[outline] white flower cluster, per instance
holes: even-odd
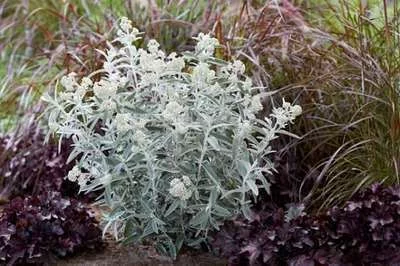
[[[79,182],[82,192],[105,188],[101,202],[111,207],[108,224],[132,223],[134,228],[142,228],[143,237],[160,237],[182,235],[186,244],[198,240],[195,236],[206,238],[208,233],[240,210],[246,215],[250,207],[251,197],[256,197],[261,189],[269,191],[268,175],[272,169],[270,141],[285,127],[301,114],[301,107],[284,101],[282,106],[275,108],[270,116],[262,117],[263,103],[260,88],[253,87],[251,78],[245,76],[245,66],[241,61],[224,62],[213,57],[218,41],[209,35],[201,33],[196,37],[197,43],[194,52],[187,52],[182,56],[175,53],[165,54],[155,40],[150,40],[145,48],[135,47],[134,42],[140,38],[140,34],[126,18],[122,18],[117,33],[117,37],[102,54],[105,59],[104,67],[78,82],[73,72],[61,79],[62,91],[53,97],[47,96],[50,130],[62,137],[70,137],[74,142],[71,158],[79,158],[78,165],[71,170],[67,179]],[[94,75],[101,76],[99,80],[92,79]]]
[[[115,117],[115,123],[117,131],[121,132],[125,132],[131,129],[132,129],[132,126],[130,124],[130,114],[128,113],[120,114],[119,112]]]
[[[78,84],[75,77],[76,77],[76,73],[72,72],[67,75],[68,76],[63,76],[60,82],[63,87],[65,88],[65,92],[61,93],[60,98],[66,101],[75,101],[75,102],[79,101],[83,98],[87,91],[88,86],[91,84],[89,79],[85,77],[82,81],[81,84]]]
[[[133,41],[135,41],[139,32],[136,28],[132,27],[132,22],[125,17],[123,17],[122,19],[121,17],[120,28],[117,33],[118,37],[117,40],[123,44],[126,45],[131,45]]]
[[[167,120],[173,121],[177,121],[178,120],[180,115],[183,113],[184,109],[180,104],[174,101],[172,101],[167,104],[164,111],[162,113],[163,117]]]
[[[215,71],[209,68],[209,65],[205,63],[200,62],[196,67],[194,67],[192,75],[192,80],[195,84],[198,87],[203,89],[204,88],[210,85],[215,78]]]
[[[272,113],[271,116],[275,118],[277,126],[282,127],[280,128],[286,127],[288,123],[293,123],[294,119],[302,113],[302,109],[301,106],[297,105],[292,105],[283,99],[283,102],[282,107],[274,108]]]
[[[183,175],[182,179],[175,178],[170,182],[170,186],[169,193],[173,196],[181,199],[182,200],[188,200],[192,195],[192,191],[190,187],[191,185],[192,187],[192,183],[189,178],[190,177],[184,176]]]
[[[118,88],[116,84],[106,80],[100,80],[100,81],[95,83],[93,87],[93,92],[95,96],[101,99],[105,99],[103,100],[109,99],[115,96]]]
[[[225,67],[222,70],[222,72],[228,77],[226,78],[232,82],[236,82],[238,81],[238,77],[239,75],[243,75],[245,72],[245,66],[241,61],[237,60],[236,60],[231,63],[230,63]]]
[[[211,37],[207,34],[200,33],[196,38],[193,38],[198,41],[198,42],[195,48],[195,52],[198,57],[201,61],[205,60],[213,56],[215,48],[218,44],[219,44],[217,39]]]
[[[67,91],[74,91],[74,88],[77,84],[75,79],[76,73],[72,72],[67,75],[68,76],[63,76],[60,81],[62,85],[65,89]]]
[[[78,182],[78,184],[82,186],[86,184],[89,179],[89,175],[81,172],[81,171],[78,166],[74,166],[68,173],[67,178],[69,181],[74,182]]]

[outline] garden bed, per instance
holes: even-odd
[[[396,1],[377,0],[349,1],[345,0],[189,1],[102,1],[62,0],[10,1],[4,0],[0,5],[0,55],[0,265],[247,265],[251,266],[318,265],[400,265],[400,38],[400,7]]]

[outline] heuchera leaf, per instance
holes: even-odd
[[[400,265],[400,214],[399,210],[400,200],[399,187],[384,188],[379,185],[373,185],[372,187],[356,195],[343,207],[334,207],[325,214],[317,216],[305,215],[300,215],[292,219],[285,219],[285,212],[270,205],[266,205],[255,214],[256,219],[250,221],[242,218],[226,223],[221,232],[216,235],[213,245],[222,255],[228,258],[230,265],[379,265]]]
[[[77,185],[63,180],[72,166],[66,163],[69,152],[69,142],[62,142],[62,152],[58,153],[58,145],[54,141],[44,144],[45,136],[36,124],[27,124],[0,138],[0,177],[2,177],[0,184],[0,197],[2,201],[6,201],[14,197],[33,194],[37,195],[49,190],[60,191],[67,195],[71,195],[76,194],[78,190]]]
[[[31,263],[38,264],[46,261],[50,255],[63,256],[88,249],[95,249],[102,248],[101,231],[96,220],[90,213],[88,208],[78,201],[74,199],[62,198],[60,192],[49,192],[34,196],[30,196],[23,199],[19,197],[15,198],[8,203],[3,210],[0,219],[0,261],[8,265],[21,264],[25,265]]]

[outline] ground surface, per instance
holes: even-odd
[[[148,248],[140,247],[125,247],[109,244],[105,250],[97,253],[85,253],[75,257],[56,261],[53,265],[66,266],[115,266],[137,266],[169,265],[190,266],[194,265],[199,266],[220,266],[227,265],[226,261],[224,260],[206,253],[200,254],[184,254],[178,257],[177,261],[173,261],[169,258],[157,255],[154,251]]]
[[[185,252],[174,261],[167,257],[161,256],[156,252],[154,248],[142,246],[124,246],[117,244],[110,235],[106,234],[105,240],[106,244],[106,248],[102,251],[84,253],[70,258],[57,260],[49,263],[49,266],[57,265],[60,266],[154,266],[158,265],[165,266],[173,265],[184,266],[223,266],[228,264],[225,260],[207,253]],[[107,210],[104,208],[100,208],[96,206],[91,206],[97,219],[101,220],[102,210]]]

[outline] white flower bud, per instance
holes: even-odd
[[[205,60],[208,58],[213,56],[215,48],[219,43],[217,39],[215,38],[210,37],[209,34],[199,33],[199,35],[195,38],[198,42],[195,48],[195,51],[198,56],[200,60]]]
[[[72,169],[68,172],[67,179],[72,182],[76,182],[81,175],[82,174],[78,166],[75,165]]]
[[[174,101],[172,101],[167,104],[164,111],[163,110],[162,115],[166,120],[175,121],[176,121],[178,117],[184,110],[184,109],[181,105]]]
[[[147,137],[145,133],[141,130],[138,130],[134,133],[133,138],[139,145],[143,145],[147,144]]]
[[[132,22],[128,19],[125,17],[123,17],[122,19],[121,17],[120,28],[117,32],[118,37],[120,37],[116,39],[123,44],[129,46],[131,46],[133,41],[134,41],[138,38],[136,37],[139,33],[138,29],[132,27]]]
[[[89,174],[87,174],[81,173],[77,180],[80,187],[81,186],[85,186],[89,180]]]
[[[181,179],[175,178],[170,182],[170,186],[169,193],[173,196],[179,198],[182,200],[187,200],[191,197],[192,193],[192,190],[186,187],[184,182],[183,183]],[[189,181],[187,177],[186,177],[184,181],[188,182]]]
[[[256,113],[262,110],[263,110],[263,106],[261,102],[260,95],[256,95],[254,96],[253,96],[251,101],[250,110],[254,113]]]
[[[115,118],[115,122],[117,130],[121,132],[125,132],[131,129],[133,127],[129,124],[130,120],[130,114],[117,114]]]
[[[167,63],[167,69],[170,71],[180,72],[185,66],[185,62],[183,58],[181,57],[180,57],[172,59],[170,62]]]
[[[127,33],[128,32],[132,29],[132,23],[128,18],[124,17],[122,17],[120,22],[120,26],[123,31]]]
[[[245,65],[239,60],[235,60],[232,64],[232,71],[237,74],[244,74],[245,70]]]
[[[93,85],[93,83],[91,79],[87,77],[83,77],[81,81],[81,86],[85,88],[86,89],[91,86]]]
[[[72,72],[67,75],[68,76],[63,76],[60,81],[62,86],[68,91],[73,91],[75,86],[77,85],[75,78],[76,74],[77,73]]]
[[[176,178],[172,179],[170,182],[170,186],[172,187],[178,184],[179,182],[180,184],[180,179]]]
[[[114,111],[116,108],[116,103],[111,99],[106,99],[108,100],[104,100],[101,104],[101,109],[105,111]]]
[[[245,93],[250,93],[252,89],[252,80],[248,77],[246,77],[245,81],[243,83],[243,89]]]
[[[294,117],[296,117],[302,114],[302,107],[298,105],[294,105],[291,110]]]
[[[273,109],[273,114],[272,112],[271,116],[276,118],[276,123],[280,128],[284,128],[290,120],[290,113],[281,107],[279,107]]]
[[[189,177],[188,176],[184,176],[182,177],[183,183],[187,186],[191,186],[192,184],[192,183]]]
[[[147,46],[148,50],[151,54],[156,54],[158,51],[160,45],[159,44],[156,40],[152,39],[148,42]]]
[[[71,92],[64,92],[60,93],[60,96],[59,96],[62,101],[72,100],[74,96],[75,95]]]
[[[105,80],[100,80],[100,81],[95,83],[93,87],[93,91],[96,97],[103,99],[106,99],[114,97],[116,94],[118,89],[116,85],[109,82]]]
[[[154,83],[157,79],[157,75],[154,73],[146,73],[142,75],[140,83],[139,83],[141,87],[144,87],[149,86]]]
[[[188,131],[188,127],[183,124],[185,123],[179,122],[175,123],[174,124],[175,129],[178,134],[184,134]]]

